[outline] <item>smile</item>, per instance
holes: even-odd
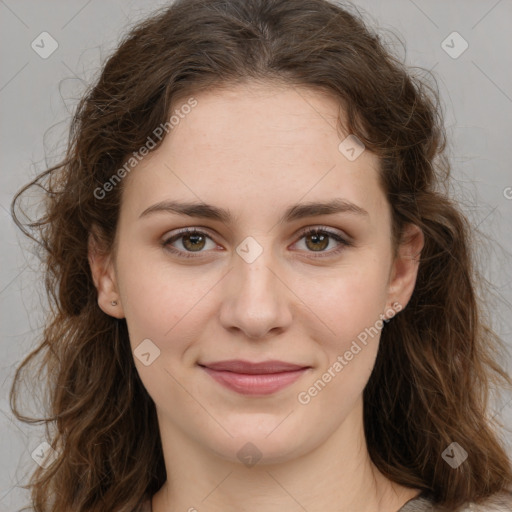
[[[246,395],[267,395],[272,394],[290,385],[299,379],[311,367],[305,367],[298,365],[294,365],[272,361],[265,363],[247,363],[239,361],[229,361],[229,362],[201,365],[199,366],[217,382],[235,392]]]

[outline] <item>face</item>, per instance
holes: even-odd
[[[90,253],[100,307],[112,316],[126,317],[136,368],[156,406],[162,435],[175,435],[233,461],[247,441],[256,445],[266,461],[286,461],[312,450],[344,425],[358,409],[377,354],[382,315],[405,306],[413,290],[417,266],[409,256],[418,246],[402,246],[403,260],[392,261],[391,209],[378,182],[378,157],[365,150],[356,159],[339,147],[344,137],[336,130],[337,102],[317,91],[270,86],[243,85],[196,95],[197,105],[184,115],[156,151],[141,161],[125,180],[114,255],[107,263]],[[300,369],[269,367],[265,370],[231,367],[232,372],[204,368],[228,359],[256,363],[280,360]],[[210,209],[189,209],[187,214],[177,212],[176,203],[210,204]],[[338,206],[352,204],[352,208],[300,208],[304,205],[332,203]]]

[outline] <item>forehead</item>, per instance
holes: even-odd
[[[366,150],[356,160],[350,161],[338,148],[346,134],[341,133],[337,124],[340,108],[338,100],[322,91],[303,88],[256,84],[244,85],[202,92],[193,96],[196,103],[193,108],[183,109],[178,122],[164,139],[160,147],[142,160],[130,174],[125,187],[123,203],[127,201],[139,212],[156,202],[168,199],[195,200],[228,207],[237,214],[246,209],[253,215],[255,209],[275,210],[279,205],[295,204],[301,199],[313,201],[342,197],[369,208],[383,208],[383,195],[378,184],[378,158]],[[173,112],[180,111],[180,105],[185,105],[189,97],[173,103]]]
[[[254,83],[247,83],[231,87],[202,92],[195,97],[198,105],[171,131],[177,145],[188,147],[187,141],[194,147],[200,147],[214,151],[218,148],[224,154],[228,152],[234,154],[255,151],[259,152],[262,148],[281,148],[276,152],[286,158],[286,153],[298,149],[297,144],[304,148],[304,152],[313,153],[315,146],[321,149],[321,143],[325,135],[334,135],[340,106],[334,97],[324,92],[300,87]],[[175,103],[174,109],[178,109],[187,101],[183,98]]]

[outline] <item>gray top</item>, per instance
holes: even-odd
[[[419,512],[434,511],[432,503],[428,496],[424,491],[421,494],[414,498],[406,502],[397,512]]]
[[[458,512],[512,512],[512,492],[508,493],[504,493],[496,494],[484,501],[486,502],[481,504],[469,503],[462,508],[458,508]],[[429,494],[424,492],[405,503],[397,512],[434,512],[438,509],[433,504]]]

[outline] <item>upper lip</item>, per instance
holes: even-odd
[[[201,363],[198,365],[215,370],[224,371],[228,371],[236,373],[251,374],[267,374],[285,372],[301,370],[309,367],[303,365],[290,363],[277,360],[269,360],[258,363],[240,360],[225,360],[227,361],[222,361],[207,363]]]

